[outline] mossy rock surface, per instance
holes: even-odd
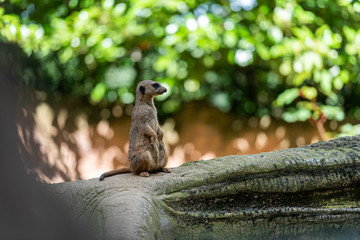
[[[299,238],[311,238],[315,236],[326,238],[335,238],[339,236],[355,237],[360,235],[360,136],[340,138],[302,147],[252,155],[240,156],[227,156],[205,161],[189,162],[175,169],[170,173],[155,173],[146,178],[130,174],[117,175],[101,181],[94,179],[50,185],[51,192],[64,200],[78,218],[93,224],[98,239],[215,239],[224,238],[228,239]]]

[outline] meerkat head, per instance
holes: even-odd
[[[151,97],[151,98],[162,94],[166,92],[168,90],[157,82],[150,80],[144,80],[139,83],[137,87],[137,96],[138,94],[138,93],[145,97]]]

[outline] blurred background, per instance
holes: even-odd
[[[298,0],[257,1],[253,0],[225,0],[221,1],[139,0],[128,1],[108,0],[0,0],[0,67],[0,73],[8,72],[0,81],[13,81],[17,96],[17,128],[21,141],[19,146],[26,169],[41,181],[53,183],[98,177],[102,172],[128,165],[127,155],[130,118],[135,98],[134,94],[137,83],[146,79],[158,81],[168,89],[166,93],[155,100],[169,153],[169,167],[176,167],[187,161],[204,160],[231,154],[250,154],[299,146],[340,136],[360,134],[360,33],[358,29],[360,17],[360,1]]]

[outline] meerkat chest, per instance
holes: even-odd
[[[149,125],[150,125],[153,130],[154,128],[155,133],[157,130],[158,125],[157,114],[156,109],[150,112],[152,113],[150,114],[148,119],[149,123]]]
[[[133,122],[137,122],[136,125],[148,125],[155,131],[157,131],[158,122],[157,117],[157,112],[155,107],[155,109],[147,106],[144,106],[144,107],[137,109],[133,112],[133,117],[132,115],[133,121]]]

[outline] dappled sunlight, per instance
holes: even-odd
[[[185,162],[185,152],[181,146],[174,147],[173,154],[169,156],[167,165],[165,166],[170,168],[174,167],[178,167],[179,166]]]
[[[34,155],[34,159],[32,164],[27,164],[30,171],[36,174],[42,181],[49,182],[60,182],[97,177],[103,172],[110,169],[127,165],[127,140],[123,141],[119,144],[114,142],[114,129],[107,120],[100,119],[90,124],[88,115],[83,111],[79,111],[81,107],[71,106],[79,110],[74,110],[64,104],[61,103],[55,107],[46,102],[41,102],[34,108],[33,121],[33,125],[27,124],[19,124],[18,129],[24,150],[22,151]],[[23,109],[23,116],[29,118],[28,110]],[[119,116],[119,112],[115,107],[114,115]],[[128,134],[128,129],[129,124],[125,124],[126,134]],[[25,156],[24,161],[29,161]],[[104,114],[100,110],[100,116]]]
[[[47,102],[42,102],[35,108],[34,119],[33,140],[38,144],[41,154],[42,163],[31,170],[36,173],[41,180],[48,182],[72,181],[82,179],[96,178],[104,172],[113,169],[128,166],[127,154],[128,148],[128,138],[131,119],[128,114],[119,114],[116,106],[110,112],[110,116],[102,111],[96,112],[97,108],[92,109],[92,113],[99,114],[98,121],[89,121],[89,116],[83,111],[76,111],[75,115],[62,104],[52,107]],[[177,167],[187,161],[206,160],[221,156],[235,154],[250,154],[299,146],[311,143],[319,140],[315,129],[302,126],[300,131],[292,128],[294,127],[283,122],[273,121],[268,115],[259,119],[254,117],[247,120],[237,118],[221,112],[214,108],[190,104],[182,109],[179,115],[165,120],[161,127],[164,132],[164,140],[169,153],[169,159],[167,167]],[[53,174],[47,174],[42,171],[43,164],[49,165],[53,170]],[[26,129],[22,129],[21,134],[26,134]]]
[[[30,115],[27,110],[23,109],[23,115],[34,117],[34,125],[18,125],[18,127],[24,150],[32,153],[39,159],[27,168],[36,174],[40,180],[51,183],[84,179],[97,178],[105,171],[128,166],[127,154],[129,146],[130,115],[133,106],[126,106],[124,112],[117,106],[110,108],[106,111],[84,105],[78,100],[68,100],[64,102],[60,99],[54,102],[41,100],[34,109],[34,114]],[[222,156],[235,154],[244,155],[295,147],[319,141],[316,129],[304,123],[290,124],[272,119],[266,115],[261,118],[252,117],[248,119],[238,118],[230,114],[224,113],[213,107],[194,102],[184,106],[177,115],[164,120],[161,127],[164,132],[164,141],[167,147],[169,159],[167,167],[177,167],[188,161],[206,160]]]

